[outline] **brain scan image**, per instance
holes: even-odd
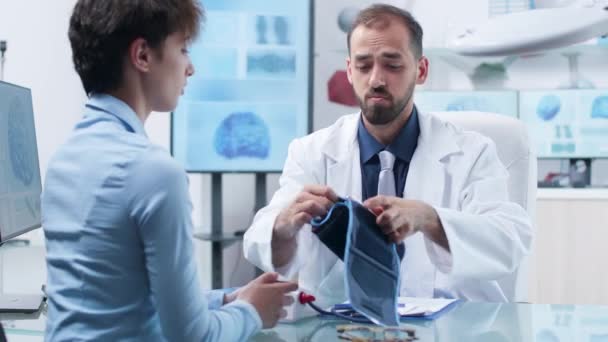
[[[31,184],[35,176],[34,172],[37,156],[34,155],[34,150],[27,145],[29,141],[28,123],[26,121],[27,117],[24,106],[18,99],[14,99],[9,107],[8,116],[8,122],[9,126],[8,135],[8,140],[11,168],[14,175],[23,185],[28,186]]]
[[[246,157],[264,159],[268,158],[270,147],[270,137],[269,130],[265,122],[253,112],[237,112],[231,114],[223,120],[217,129],[214,136],[214,146],[217,153],[225,158],[232,159],[240,157]]]
[[[597,118],[608,119],[608,96],[598,96],[593,100],[591,117],[593,118]]]
[[[560,112],[561,108],[561,102],[559,97],[554,95],[544,95],[540,100],[537,106],[536,111],[538,117],[545,121],[549,121],[553,119]]]

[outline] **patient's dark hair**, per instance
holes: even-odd
[[[72,49],[74,66],[76,71],[80,77],[86,93],[106,92],[115,89],[121,84],[123,75],[123,61],[132,42],[139,38],[145,39],[148,45],[155,49],[162,45],[168,36],[177,32],[183,32],[191,40],[197,37],[201,24],[204,20],[204,10],[197,0],[79,0],[75,6],[70,21],[68,34]]]
[[[423,31],[421,26],[412,15],[410,12],[388,4],[375,4],[366,8],[359,12],[347,35],[347,43],[349,54],[351,46],[350,43],[352,32],[358,27],[362,25],[366,27],[377,27],[381,29],[390,26],[390,19],[395,18],[401,21],[410,33],[410,48],[415,58],[421,58],[423,51],[422,43],[423,37]]]

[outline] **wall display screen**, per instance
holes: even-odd
[[[277,172],[281,170],[286,159],[288,145],[292,139],[308,134],[310,127],[311,38],[312,30],[311,17],[312,7],[311,0],[280,1],[276,0],[247,1],[243,0],[210,0],[204,2],[207,20],[200,35],[190,48],[190,56],[196,72],[189,80],[185,92],[172,116],[171,139],[172,154],[190,172]]]
[[[588,89],[590,90],[566,90],[520,91],[520,118],[529,128],[530,137],[535,145],[538,158],[608,158],[608,90]]]
[[[433,112],[436,111],[470,111],[489,112],[506,115],[513,117],[517,117],[518,109],[518,95],[516,91],[417,91],[414,96],[414,101],[419,111]]]

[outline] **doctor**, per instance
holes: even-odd
[[[353,197],[377,214],[377,222],[389,239],[406,246],[401,266],[401,295],[423,297],[456,297],[470,300],[503,302],[514,300],[514,291],[505,285],[514,279],[522,258],[529,252],[531,240],[531,223],[523,208],[509,201],[507,189],[507,171],[498,159],[492,140],[473,132],[465,132],[428,113],[419,112],[414,105],[413,96],[415,84],[423,84],[428,74],[428,61],[422,54],[422,29],[410,13],[389,5],[372,5],[359,13],[348,35],[347,73],[361,107],[361,113],[344,116],[331,126],[294,141],[290,145],[279,188],[268,206],[259,211],[244,238],[244,254],[249,261],[267,271],[274,270],[289,278],[298,277],[300,287],[314,293],[323,305],[345,300],[344,265],[312,232],[308,223],[312,217],[324,215],[339,195]]]

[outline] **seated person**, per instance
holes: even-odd
[[[168,112],[174,109],[188,79],[194,72],[188,53],[188,44],[196,36],[204,12],[196,0],[136,0],[130,1],[78,0],[70,20],[69,36],[72,47],[74,64],[89,98],[82,118],[65,144],[61,146],[49,163],[42,198],[43,224],[47,250],[47,269],[48,319],[45,340],[54,341],[80,340],[113,341],[136,340],[151,341],[244,341],[263,327],[272,327],[284,312],[283,306],[290,303],[285,294],[298,288],[295,283],[277,281],[277,273],[266,273],[237,291],[225,295],[222,291],[203,292],[200,286],[193,246],[191,212],[186,173],[162,148],[151,143],[144,130],[144,123],[152,111]]]
[[[410,13],[389,5],[374,5],[358,13],[348,36],[347,75],[360,104],[360,113],[341,117],[335,124],[291,142],[278,189],[268,206],[259,211],[244,238],[244,254],[249,261],[267,271],[277,271],[289,278],[297,277],[300,288],[311,291],[324,306],[345,300],[344,265],[311,231],[309,223],[312,218],[324,216],[340,195],[360,201],[377,215],[376,222],[389,239],[402,251],[400,296],[464,298],[469,300],[506,302],[514,300],[514,292],[502,287],[499,281],[514,279],[523,257],[529,253],[532,236],[530,219],[522,207],[508,200],[507,185],[508,173],[498,158],[493,141],[479,134],[461,130],[431,114],[416,110],[413,97],[415,85],[424,83],[428,73],[428,60],[422,55],[422,29]]]

